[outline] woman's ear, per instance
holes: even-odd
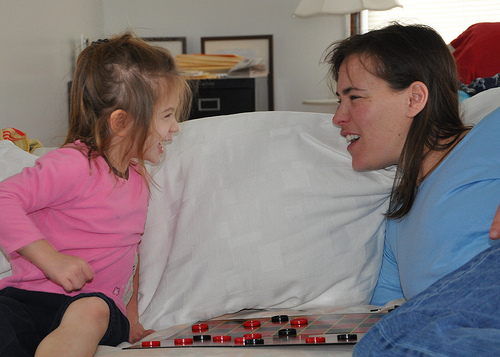
[[[416,81],[411,84],[408,88],[408,99],[407,112],[407,116],[413,118],[421,111],[422,111],[426,104],[428,100],[428,96],[429,94],[427,86],[422,82]]]
[[[128,113],[121,109],[117,109],[111,113],[109,120],[110,129],[115,135],[123,137],[126,133],[128,129],[129,125],[129,119],[127,114]]]

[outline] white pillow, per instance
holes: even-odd
[[[465,100],[461,104],[461,109],[463,117],[463,121],[465,124],[472,125],[477,124],[480,120],[500,106],[500,87],[496,88],[493,88],[479,93]]]
[[[21,171],[25,167],[34,165],[36,158],[37,157],[23,150],[15,145],[11,141],[5,140],[0,140],[0,181],[4,180],[4,179]],[[11,275],[11,267],[7,256],[0,247],[0,279]]]
[[[176,324],[189,323],[244,309],[291,308],[299,309],[326,306],[351,306],[368,303],[378,276],[384,233],[384,216],[394,175],[393,170],[359,173],[353,171],[345,139],[340,136],[340,130],[333,125],[329,114],[278,112],[256,112],[194,120],[183,123],[181,132],[167,148],[167,159],[153,174],[160,189],[153,187],[145,233],[141,247],[140,293],[139,310],[144,327],[160,330]]]

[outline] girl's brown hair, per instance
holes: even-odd
[[[112,135],[108,120],[112,112],[118,109],[124,110],[132,120],[132,135],[127,152],[120,153],[124,159],[133,147],[137,149],[138,172],[145,178],[148,174],[144,164],[143,152],[146,139],[153,128],[152,121],[154,107],[159,97],[165,90],[178,92],[179,98],[177,117],[182,122],[189,113],[191,91],[184,77],[177,68],[174,59],[166,49],[151,46],[144,41],[127,33],[110,39],[96,41],[82,51],[78,58],[70,95],[70,124],[64,145],[80,140],[89,147],[89,160],[101,155],[105,158],[110,147]]]
[[[359,55],[374,65],[366,67],[376,76],[386,81],[392,89],[398,91],[406,89],[415,81],[423,82],[429,90],[428,100],[423,110],[413,119],[401,156],[391,195],[389,210],[387,216],[394,219],[402,219],[410,211],[418,189],[419,174],[426,152],[446,150],[455,145],[462,133],[469,129],[463,124],[459,114],[458,83],[456,66],[453,58],[441,36],[429,27],[421,25],[404,25],[396,23],[384,28],[375,30],[362,35],[356,35],[332,45],[326,55],[326,61],[330,66],[330,75],[337,82],[341,63],[350,56]]]

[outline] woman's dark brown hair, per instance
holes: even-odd
[[[325,59],[330,66],[331,77],[337,82],[341,63],[351,55],[357,55],[368,63],[366,67],[374,75],[386,81],[393,90],[398,91],[406,89],[415,81],[423,82],[429,90],[428,100],[424,109],[413,119],[400,159],[396,176],[391,195],[388,218],[401,219],[410,211],[418,189],[418,180],[421,166],[426,154],[431,151],[447,150],[453,146],[468,127],[464,126],[459,115],[458,86],[456,65],[452,56],[441,36],[432,28],[421,25],[404,25],[396,23],[361,35],[356,35],[334,44],[328,49]]]
[[[175,65],[175,61],[168,51],[162,48],[151,46],[144,41],[129,34],[126,34],[109,39],[97,41],[82,51],[78,58],[70,95],[70,124],[64,145],[79,140],[89,147],[89,160],[98,156],[106,157],[111,141],[112,135],[108,120],[112,112],[118,109],[124,110],[132,120],[132,129],[133,137],[129,138],[131,142],[126,152],[121,153],[123,159],[134,147],[138,154],[137,160],[139,172],[144,178],[147,174],[143,160],[144,145],[150,131],[154,129],[152,122],[154,107],[160,95],[164,95],[165,91],[178,93],[179,99],[177,118],[182,120],[188,115],[190,100],[190,89],[186,81]]]

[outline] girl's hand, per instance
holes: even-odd
[[[75,291],[81,290],[85,284],[92,281],[94,277],[94,273],[86,261],[78,257],[55,252],[50,262],[44,266],[42,270],[48,279],[61,286],[68,293]]]
[[[138,341],[155,332],[155,330],[150,329],[146,331],[139,321],[138,306],[139,275],[140,265],[140,258],[141,257],[137,256],[137,265],[133,279],[133,293],[131,298],[127,304],[126,309],[126,315],[130,324],[129,343],[135,343]]]
[[[147,336],[155,332],[155,330],[149,329],[150,330],[145,330],[143,326],[138,321],[134,323],[133,324],[131,320],[130,322],[130,327],[129,342],[133,344],[141,340]]]
[[[42,239],[34,242],[18,250],[18,253],[29,260],[44,272],[47,278],[63,288],[68,293],[75,291],[81,290],[85,284],[92,281],[94,277],[94,273],[86,261],[78,257],[61,253],[55,250],[47,241]]]

